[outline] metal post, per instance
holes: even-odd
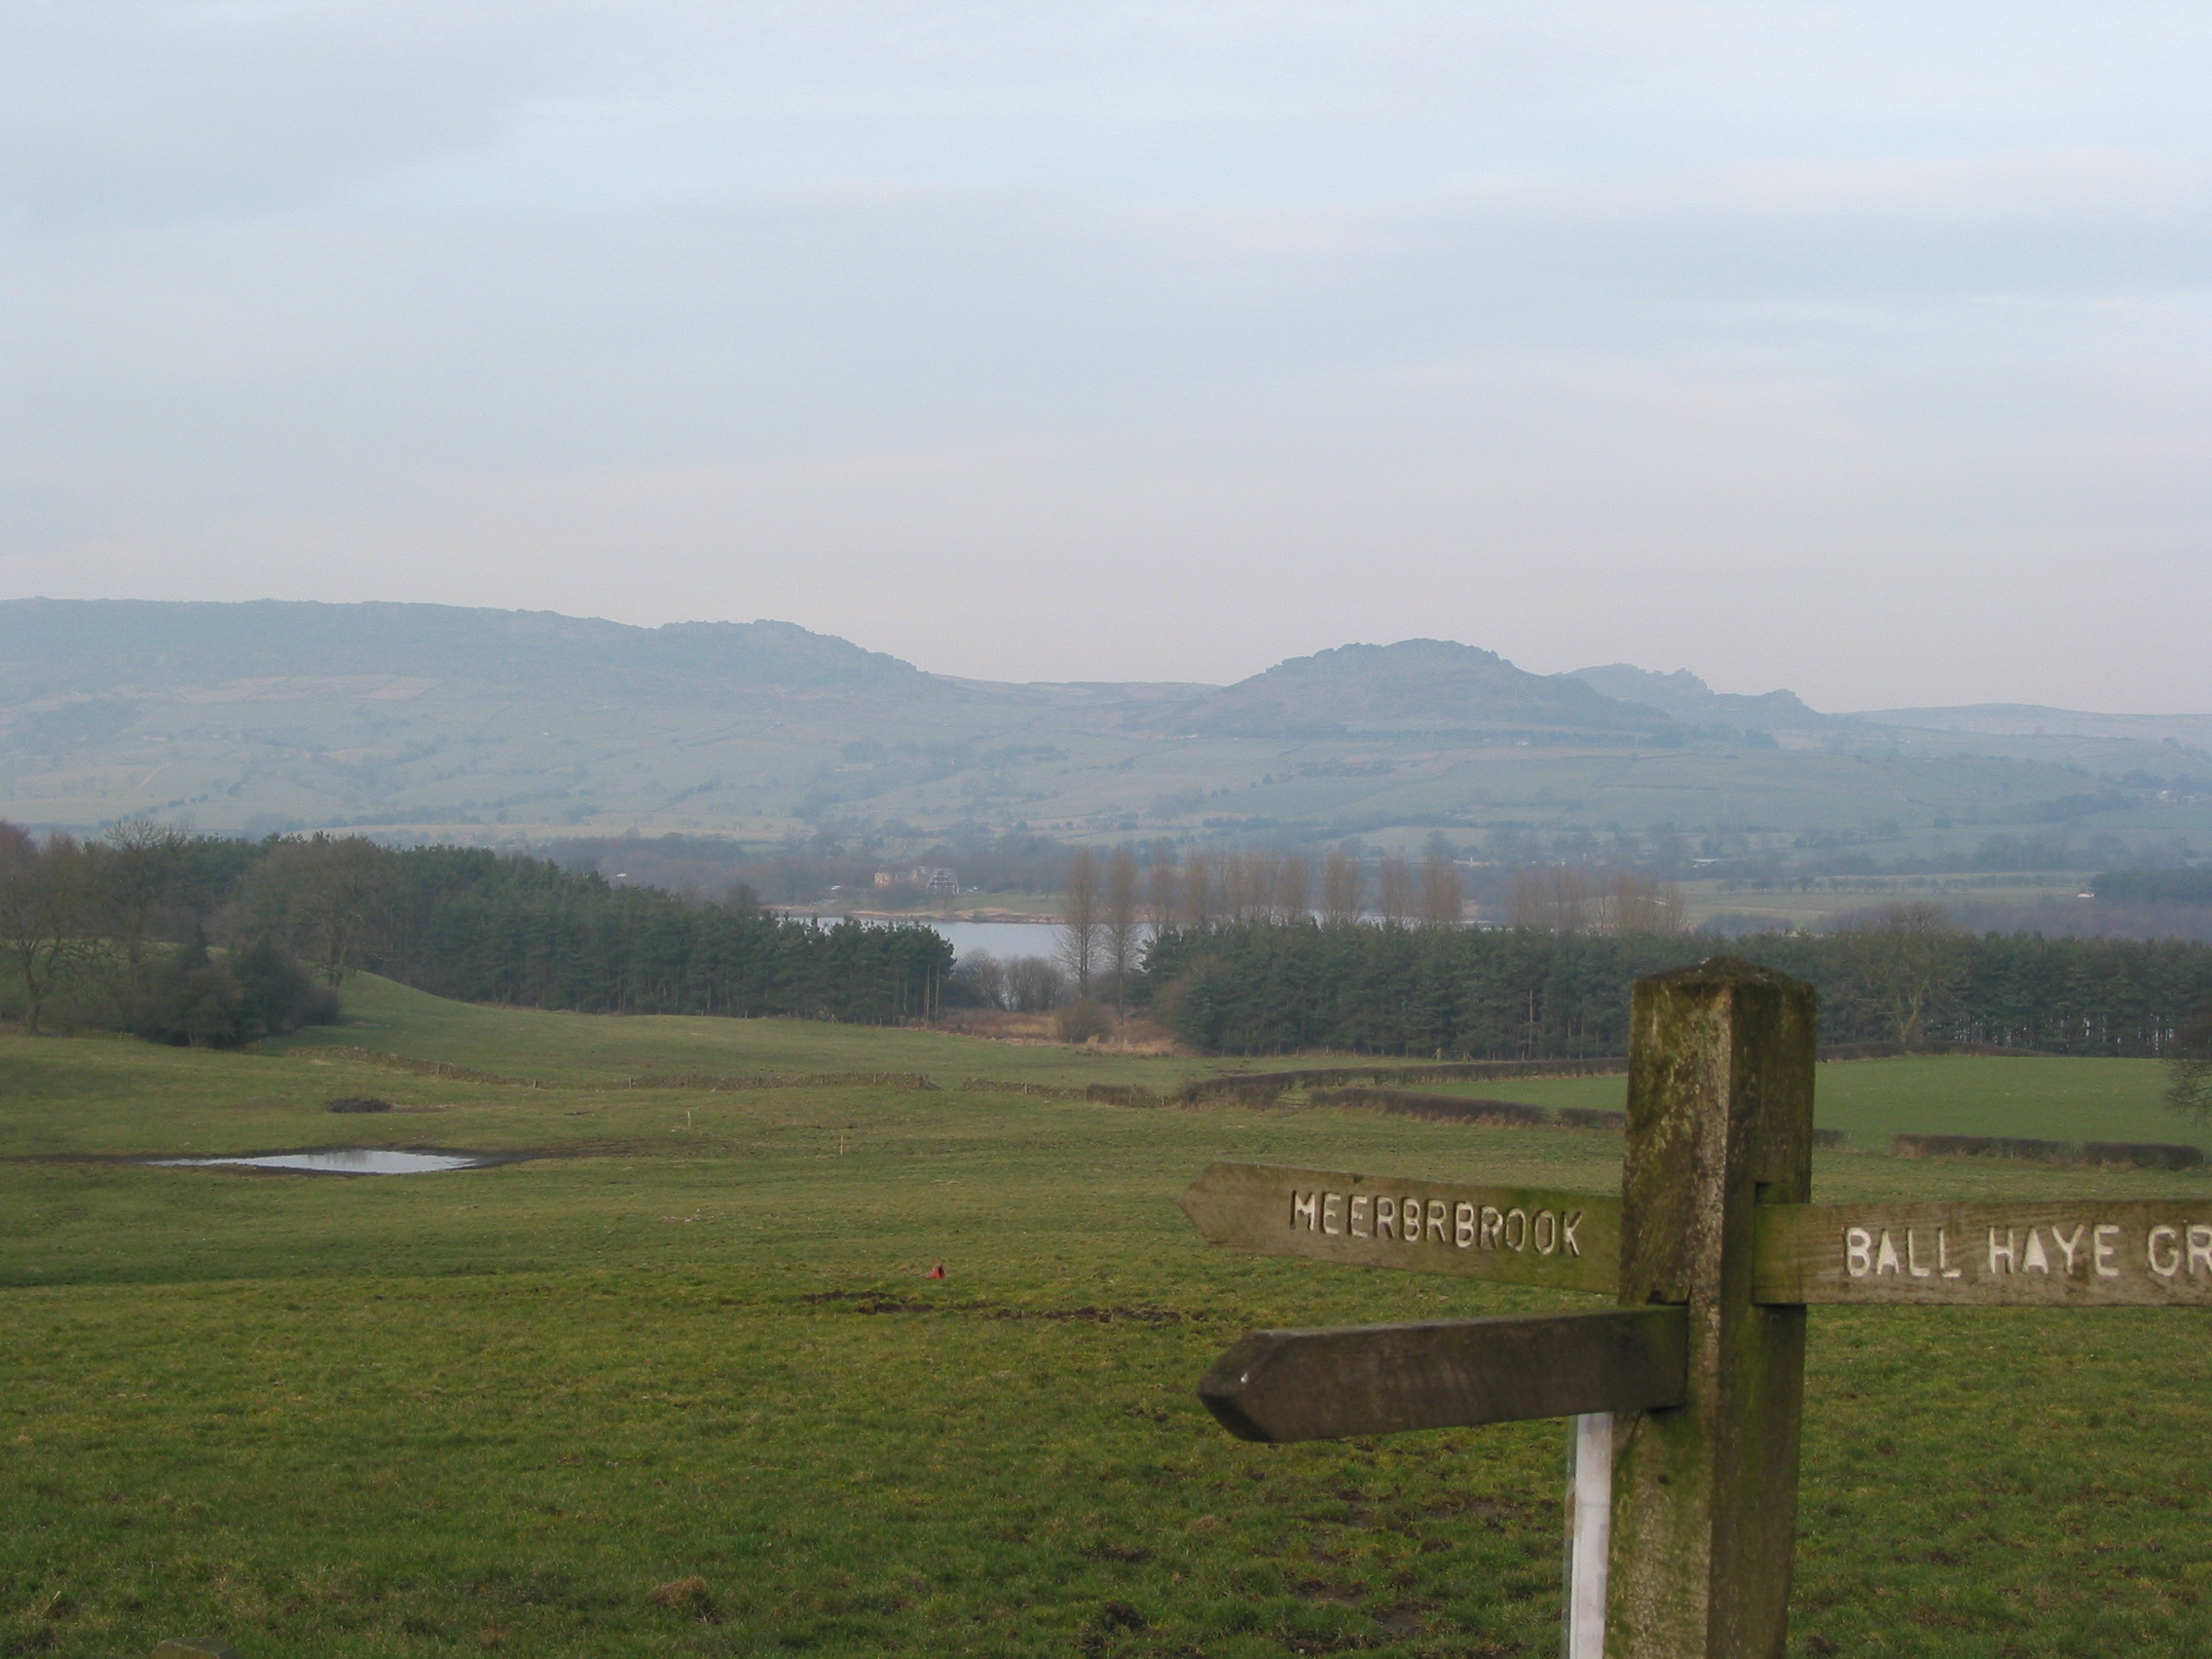
[[[1604,1659],[1612,1497],[1613,1415],[1602,1412],[1572,1418],[1566,1511],[1567,1536],[1562,1630],[1562,1659]]]

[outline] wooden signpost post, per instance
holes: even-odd
[[[1638,982],[1634,994],[1625,1164],[1621,1197],[1419,1181],[1266,1166],[1214,1164],[1184,1195],[1182,1207],[1210,1241],[1246,1250],[1603,1294],[1618,1305],[1609,1310],[1252,1334],[1229,1349],[1200,1382],[1200,1399],[1232,1434],[1282,1443],[1552,1417],[1573,1418],[1563,1644],[1567,1659],[1778,1659],[1784,1650],[1793,1548],[1807,1304],[2212,1305],[2212,1202],[2120,1200],[1812,1205],[1810,1196],[1816,1010],[1812,988],[1768,968],[1718,959]]]

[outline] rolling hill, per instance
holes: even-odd
[[[1823,716],[1785,691],[1745,698],[1624,665],[1539,677],[1481,648],[1440,640],[1347,645],[1290,660],[1230,686],[1146,682],[1015,684],[947,677],[789,623],[685,623],[651,629],[555,614],[419,606],[23,601],[0,603],[0,817],[83,830],[143,813],[228,832],[350,828],[394,835],[524,844],[581,834],[685,832],[766,843],[861,834],[892,847],[961,824],[1027,828],[1073,837],[1316,841],[1359,834],[1376,846],[1415,847],[1438,832],[1464,849],[1508,839],[1517,851],[1689,848],[1712,855],[1957,857],[1997,837],[2027,847],[2083,846],[2093,868],[2140,846],[2212,847],[2212,722],[2034,710],[1918,710],[1859,717]]]
[[[1149,714],[1146,724],[1220,737],[1340,736],[1358,734],[1425,735],[1475,743],[1524,739],[1681,741],[1687,735],[1666,713],[1607,696],[1573,678],[1531,675],[1488,650],[1445,641],[1414,640],[1387,645],[1350,645],[1285,661],[1242,682]]]

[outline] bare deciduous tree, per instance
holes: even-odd
[[[1112,979],[1112,990],[1117,1017],[1125,1013],[1127,979],[1135,967],[1141,905],[1139,872],[1133,850],[1125,844],[1116,847],[1107,862],[1102,931],[1106,964]]]
[[[1609,934],[1675,934],[1685,930],[1686,918],[1679,890],[1671,884],[1654,882],[1624,868],[1590,869],[1575,866],[1528,866],[1514,871],[1512,890],[1513,925],[1562,934],[1588,931]]]
[[[1278,919],[1276,904],[1276,858],[1265,850],[1253,849],[1245,854],[1244,896],[1245,919],[1257,922]]]
[[[950,987],[963,998],[972,999],[974,1006],[994,1010],[1008,1007],[1007,967],[989,951],[976,950],[963,955],[953,971]]]
[[[1182,927],[1195,930],[1207,928],[1214,920],[1216,886],[1211,861],[1202,853],[1193,853],[1186,861],[1180,874],[1178,901],[1178,911]]]
[[[1047,1013],[1066,1000],[1067,982],[1064,974],[1054,962],[1035,955],[1010,959],[1005,968],[1007,1002],[1018,1013]]]
[[[1156,841],[1152,846],[1148,867],[1149,918],[1152,936],[1156,940],[1162,932],[1177,925],[1179,893],[1178,871],[1175,848],[1165,841]]]
[[[325,983],[336,986],[378,947],[378,932],[386,920],[386,866],[375,844],[363,838],[317,834],[280,844],[255,868],[249,884],[248,910],[265,930],[287,942],[295,956],[313,965]]]
[[[1456,928],[1461,923],[1464,903],[1462,883],[1457,866],[1449,854],[1440,850],[1432,850],[1424,856],[1420,871],[1420,907],[1422,924],[1431,928]]]
[[[1308,864],[1305,858],[1296,854],[1288,854],[1273,863],[1272,883],[1273,899],[1272,908],[1275,919],[1285,922],[1306,921],[1310,917],[1310,883]]]
[[[1964,971],[1963,936],[1950,928],[1940,906],[1924,903],[1894,904],[1837,931],[1845,945],[1854,987],[1884,1014],[1899,1044],[1909,1048],[1923,1040],[1925,1018],[1932,1001]]]
[[[1411,919],[1414,908],[1414,883],[1411,869],[1404,858],[1384,857],[1381,862],[1379,872],[1379,901],[1383,920],[1387,923],[1402,925]]]
[[[120,948],[134,984],[139,977],[157,913],[175,900],[190,840],[183,831],[140,817],[116,825],[97,843],[86,849],[99,888],[102,924],[111,941]]]
[[[1101,890],[1099,861],[1089,849],[1079,849],[1069,858],[1062,900],[1058,958],[1074,980],[1078,998],[1088,997],[1097,963],[1101,915]]]
[[[1584,932],[1592,923],[1593,898],[1587,872],[1575,866],[1547,866],[1519,868],[1514,874],[1512,896],[1514,925],[1557,933]]]
[[[1606,921],[1610,931],[1617,934],[1676,934],[1685,930],[1686,917],[1679,889],[1672,884],[1651,882],[1625,870],[1615,870],[1607,876]]]
[[[89,946],[82,850],[72,837],[62,834],[50,835],[43,847],[17,826],[0,821],[0,948],[23,988],[26,1029],[36,1035],[43,1014],[67,973]]]
[[[1263,877],[1253,866],[1263,856],[1246,850],[1229,853],[1222,861],[1221,885],[1221,907],[1230,923],[1244,923],[1257,919]]]
[[[1357,923],[1362,913],[1362,871],[1359,862],[1352,858],[1346,848],[1341,845],[1331,851],[1324,867],[1322,882],[1322,908],[1325,919],[1332,924]]]

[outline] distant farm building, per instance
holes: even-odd
[[[916,866],[906,869],[877,869],[872,880],[877,890],[903,886],[916,888],[932,896],[957,896],[961,889],[956,873],[952,868]]]

